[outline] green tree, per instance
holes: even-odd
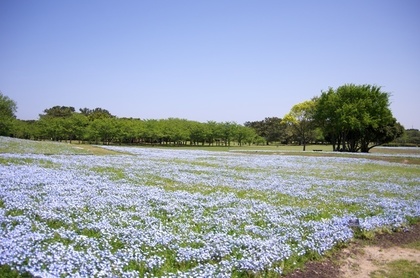
[[[79,142],[82,140],[86,132],[86,130],[88,123],[88,118],[84,115],[83,114],[74,112],[71,116],[65,119],[63,124],[64,124],[65,135],[67,140],[71,141],[72,140],[79,140]]]
[[[258,145],[265,145],[266,143],[265,139],[262,137],[257,135],[257,136],[254,141],[253,143],[257,144]]]
[[[417,129],[406,129],[404,133],[404,137],[400,140],[396,140],[397,143],[408,144],[420,145],[420,131]]]
[[[141,131],[142,127],[142,123],[140,119],[124,118],[116,118],[117,134],[117,138],[120,144],[123,143],[135,143],[139,141]]]
[[[75,112],[75,108],[70,106],[56,106],[44,110],[44,114],[40,114],[40,119],[39,121],[41,129],[42,137],[49,139],[56,140],[69,140],[70,142],[73,140],[82,140],[85,135],[85,128],[87,127],[88,119],[84,114]]]
[[[221,140],[222,134],[221,124],[214,121],[209,121],[205,124],[207,125],[206,142],[208,142],[209,146],[215,143],[216,141],[216,144],[219,144],[220,140]]]
[[[258,135],[256,134],[255,130],[249,127],[238,125],[236,129],[235,138],[235,139],[240,146],[242,146],[243,143],[246,143],[250,145],[253,143]]]
[[[139,119],[133,119],[132,124],[133,138],[133,143],[143,143],[144,141],[145,126],[145,122],[143,120]]]
[[[68,125],[66,125],[66,118],[69,118],[75,111],[74,107],[66,106],[54,106],[44,110],[44,114],[39,115],[40,118],[39,123],[41,135],[42,138],[56,141],[60,141],[64,139],[68,139],[68,133],[67,131]]]
[[[154,119],[149,119],[145,121],[145,127],[143,135],[144,139],[144,141],[152,144],[156,144],[156,143],[160,144],[162,143],[162,139],[164,135],[162,123],[161,121]]]
[[[277,117],[266,117],[263,121],[244,122],[244,126],[252,128],[256,131],[257,135],[263,137],[268,145],[273,142],[283,142],[287,141],[286,124],[282,123],[282,119]]]
[[[315,128],[313,131],[313,138],[316,143],[323,143],[321,144],[325,143],[325,138],[323,133],[321,129],[322,128],[316,127]]]
[[[51,108],[49,108],[44,110],[44,114],[40,114],[40,118],[50,117],[55,118],[65,118],[69,117],[75,112],[75,108],[70,106],[55,106]]]
[[[209,130],[208,126],[204,123],[192,121],[190,125],[190,137],[189,139],[191,144],[194,145],[198,143],[200,143],[203,145],[204,145],[208,136]]]
[[[66,138],[65,123],[64,125],[65,120],[64,118],[56,117],[42,117],[39,121],[40,130],[40,134],[43,139],[46,139],[56,141],[60,141]]]
[[[92,121],[96,119],[109,118],[115,117],[107,110],[102,108],[88,109],[90,108],[83,108],[79,109],[80,113],[86,116]]]
[[[13,135],[15,137],[23,139],[38,139],[39,137],[39,128],[38,121],[32,120],[22,120],[16,119],[14,122],[13,127],[11,132]]]
[[[379,145],[390,142],[402,134],[400,126],[397,122],[389,108],[389,93],[382,92],[380,87],[369,85],[362,85],[346,84],[335,89],[329,88],[328,92],[323,92],[316,102],[316,107],[314,117],[319,127],[321,128],[325,138],[331,142],[334,150],[354,152],[360,151],[367,152],[372,148]]]
[[[96,119],[90,122],[87,128],[87,135],[89,139],[95,141],[97,144],[100,139],[105,146],[105,144],[109,145],[118,135],[118,129],[117,120],[114,118],[105,118],[101,119]]]
[[[5,136],[10,136],[10,131],[11,133],[16,118],[15,114],[17,110],[17,105],[15,101],[6,96],[0,91],[0,135]]]
[[[315,100],[310,100],[297,104],[293,106],[290,112],[283,117],[283,122],[290,126],[293,133],[300,142],[303,147],[303,151],[307,150],[306,149],[306,145],[309,140],[313,138],[313,134],[314,126],[313,118],[315,107]]]
[[[181,145],[179,144],[184,144],[189,138],[190,136],[189,123],[188,121],[184,119],[174,118],[170,118],[168,119],[160,120],[160,124],[162,129],[162,141],[166,143],[166,144],[171,143]]]
[[[222,123],[219,123],[219,126],[221,138],[224,143],[225,146],[230,146],[231,144],[232,139],[234,139],[236,135],[238,127],[238,124],[234,122],[226,122]]]
[[[393,118],[390,122],[385,125],[376,127],[368,126],[365,132],[361,135],[360,150],[362,152],[369,152],[370,149],[376,146],[391,142],[393,141],[404,133],[404,127]]]

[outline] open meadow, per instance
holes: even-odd
[[[186,148],[148,148],[117,146],[95,146],[47,142],[39,142],[0,137],[0,265],[7,266],[20,272],[42,277],[265,277],[277,277],[301,265],[306,261],[322,256],[337,246],[341,246],[355,237],[371,237],[375,232],[401,229],[420,218],[420,152],[416,149],[375,149],[372,154],[341,154],[324,151],[301,153],[298,149],[284,150],[273,148],[242,148],[211,151]]]

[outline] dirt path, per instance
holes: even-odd
[[[414,261],[420,265],[420,250],[419,246],[420,238],[420,223],[400,232],[391,234],[382,234],[377,236],[372,240],[356,240],[347,247],[334,254],[332,258],[325,258],[324,260],[315,262],[309,262],[303,270],[298,270],[286,276],[288,278],[360,278],[369,277],[373,272],[386,269],[388,263],[399,260]],[[419,275],[414,277],[420,277],[420,272]],[[414,242],[416,247],[413,246]]]
[[[367,246],[358,250],[358,256],[350,256],[344,260],[340,268],[341,273],[338,277],[349,278],[358,278],[369,277],[370,274],[378,270],[382,270],[386,269],[386,265],[392,261],[401,260],[415,261],[420,264],[420,250],[397,247],[383,248],[376,246]]]

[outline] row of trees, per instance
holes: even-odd
[[[274,143],[287,144],[297,143],[300,144],[302,143],[301,136],[296,130],[297,126],[289,125],[286,118],[268,117],[263,120],[259,121],[249,121],[244,123],[245,126],[253,128],[260,137],[264,138],[267,145]],[[306,134],[304,142],[318,144],[324,144],[325,140],[321,131],[319,128],[316,127],[310,130],[309,134]]]
[[[404,131],[403,135],[397,138],[393,141],[393,145],[399,146],[403,145],[404,146],[411,146],[413,145],[420,146],[420,131],[417,129],[408,129]]]
[[[76,112],[74,107],[60,106],[55,106],[46,110],[40,115],[40,119],[35,121],[26,121],[16,120],[13,127],[10,131],[10,135],[27,139],[45,139],[57,141],[70,141],[75,140],[96,143],[111,144],[150,144],[183,145],[187,144],[198,145],[219,145],[230,146],[233,141],[239,144],[263,143],[264,139],[257,136],[256,132],[251,128],[240,125],[234,122],[217,122],[211,121],[204,123],[183,119],[173,118],[158,120],[145,120],[129,118],[118,118],[105,109],[100,108],[92,109],[84,108]]]
[[[16,103],[0,93],[0,135],[8,135],[23,138],[62,140],[77,140],[108,144],[113,143],[172,144],[183,145],[188,143],[194,145],[201,144],[230,146],[232,142],[236,142],[240,145],[245,144],[298,143],[302,145],[304,150],[307,143],[321,143],[328,142],[332,144],[334,151],[367,152],[373,147],[394,141],[401,136],[405,141],[410,140],[404,132],[403,126],[399,124],[393,116],[389,106],[389,94],[381,91],[379,86],[346,84],[335,89],[331,88],[310,100],[294,105],[290,111],[283,118],[271,117],[260,121],[246,122],[243,126],[234,122],[224,122],[220,123],[212,121],[203,123],[182,119],[172,118],[161,120],[146,120],[127,118],[118,118],[105,109],[98,108],[94,109],[82,108],[77,113],[73,107],[57,106],[47,109],[40,115],[39,120],[29,121],[15,120]]]

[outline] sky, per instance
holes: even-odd
[[[420,0],[357,0],[347,1],[325,0],[260,0],[209,0],[205,1],[165,0],[108,1],[0,0],[0,91],[17,103],[17,118],[23,120],[38,119],[45,109],[55,106],[73,106],[77,111],[81,108],[102,108],[119,117],[149,119],[180,118],[202,122],[213,121],[233,121],[239,123],[262,120],[266,117],[283,117],[295,104],[308,100],[326,90],[350,83],[380,85],[383,91],[391,94],[391,110],[395,118],[406,128],[420,128]]]

